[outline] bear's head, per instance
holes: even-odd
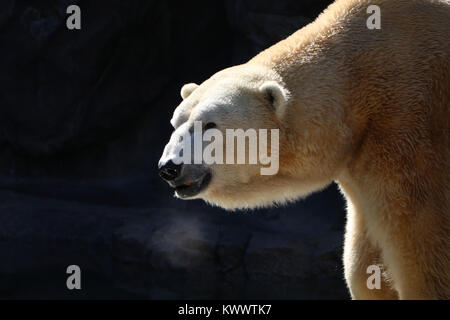
[[[327,128],[317,123],[304,121],[294,121],[292,109],[296,109],[295,114],[306,114],[307,110],[299,111],[302,106],[292,94],[279,75],[272,70],[259,65],[244,64],[221,71],[200,85],[192,84],[184,85],[181,91],[182,101],[175,111],[171,121],[174,131],[159,162],[160,176],[174,188],[176,196],[183,199],[191,199],[200,198],[212,204],[228,209],[261,207],[291,201],[331,183],[336,166],[328,164],[338,155],[328,156],[324,153],[337,148],[327,146],[336,136],[333,127]],[[334,125],[327,120],[327,125]]]

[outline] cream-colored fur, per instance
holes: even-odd
[[[172,123],[176,129],[193,121],[213,119],[219,123],[219,128],[280,128],[280,170],[276,176],[261,176],[255,166],[213,165],[211,185],[197,197],[228,209],[263,206],[294,200],[326,186],[334,180],[338,182],[349,206],[344,258],[345,275],[352,297],[356,299],[450,299],[450,32],[450,6],[448,1],[416,0],[337,0],[314,22],[258,55],[246,64],[221,71],[197,88],[191,86],[174,115]],[[366,285],[368,265],[383,264],[384,278],[381,290],[369,290]],[[282,88],[286,101],[281,107],[273,107],[259,89],[274,83]],[[381,30],[370,30],[366,28],[367,8],[372,3],[381,8]]]

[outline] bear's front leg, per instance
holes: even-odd
[[[344,265],[345,277],[352,299],[365,300],[393,300],[398,299],[398,294],[386,281],[385,276],[381,277],[381,285],[380,289],[375,288],[371,289],[367,286],[367,281],[371,274],[367,272],[367,268],[372,265],[376,265],[381,264],[380,251],[373,246],[367,236],[366,227],[362,217],[356,213],[351,211],[347,215],[347,222],[345,238],[344,255]]]
[[[450,299],[450,248],[446,218],[442,219],[430,210],[427,215],[420,212],[400,215],[397,216],[397,223],[386,226],[386,234],[382,237],[388,240],[383,245],[385,263],[389,266],[389,271],[401,299],[411,300],[420,299]]]

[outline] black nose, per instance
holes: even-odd
[[[159,167],[159,174],[164,180],[169,181],[175,180],[175,179],[179,177],[182,168],[182,164],[178,164],[178,165],[169,160],[168,162],[163,165]]]

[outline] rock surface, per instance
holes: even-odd
[[[79,265],[83,271],[83,292],[73,297],[131,297],[161,299],[254,298],[327,299],[348,298],[342,276],[341,254],[343,213],[329,207],[342,205],[339,201],[311,206],[307,201],[288,208],[264,210],[250,214],[225,213],[218,209],[211,209],[198,202],[191,202],[189,209],[175,206],[169,208],[125,207],[83,203],[67,200],[59,200],[2,190],[0,194],[1,212],[0,223],[0,276],[6,279],[0,287],[0,297],[45,297],[48,290],[48,297],[71,297],[65,287],[66,269],[71,264]],[[323,193],[312,196],[311,203],[318,203],[337,192],[333,187]],[[45,293],[32,292],[22,283],[27,275],[33,279],[32,283]],[[34,284],[39,279],[48,279],[42,284]],[[271,211],[278,211],[275,218]]]

